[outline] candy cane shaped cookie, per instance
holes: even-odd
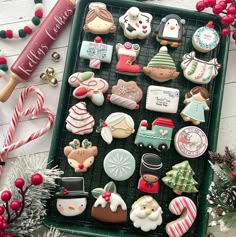
[[[184,196],[180,196],[175,198],[170,202],[169,207],[170,212],[176,215],[182,215],[176,220],[171,222],[166,225],[166,231],[169,236],[170,237],[180,237],[184,235],[190,228],[196,219],[197,211],[196,205],[194,203],[190,198]]]

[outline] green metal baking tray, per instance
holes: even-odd
[[[72,27],[58,108],[49,157],[50,167],[57,165],[65,172],[64,176],[83,176],[85,180],[85,188],[87,192],[97,187],[102,187],[111,180],[103,170],[103,160],[106,154],[115,148],[122,148],[131,152],[136,160],[136,170],[132,177],[126,181],[116,183],[119,194],[123,197],[127,205],[129,214],[132,203],[144,194],[137,189],[137,184],[139,177],[139,167],[142,154],[151,150],[138,148],[134,143],[135,134],[126,139],[115,139],[109,146],[104,142],[99,134],[95,132],[86,136],[80,136],[79,139],[87,138],[97,145],[99,152],[92,167],[86,173],[76,174],[68,164],[63,152],[63,148],[76,137],[65,129],[65,121],[70,107],[80,101],[72,96],[73,88],[68,85],[67,78],[76,71],[90,71],[88,60],[80,59],[79,54],[81,46],[83,40],[94,41],[94,34],[83,32],[83,26],[85,17],[88,11],[88,6],[91,0],[80,0],[77,5]],[[150,124],[156,117],[160,116],[173,119],[175,126],[173,135],[181,128],[191,124],[183,122],[179,114],[183,107],[184,94],[196,85],[185,79],[181,73],[178,79],[162,83],[155,82],[142,73],[136,77],[132,77],[115,73],[115,66],[118,59],[114,50],[111,64],[103,63],[101,69],[94,71],[96,76],[106,79],[109,83],[109,92],[118,79],[131,80],[136,80],[139,86],[143,88],[144,95],[140,105],[141,110],[130,111],[114,105],[107,100],[102,107],[97,107],[88,99],[83,100],[87,103],[88,112],[89,110],[95,118],[97,127],[100,118],[105,119],[110,113],[119,111],[127,113],[135,119],[135,127],[136,131],[141,120],[146,119]],[[132,222],[128,219],[126,223],[120,224],[108,224],[99,222],[91,217],[91,208],[95,200],[90,194],[86,210],[82,215],[74,217],[63,217],[56,211],[56,199],[52,198],[48,203],[48,213],[44,223],[48,226],[53,225],[66,232],[88,236],[96,236],[103,237],[120,236],[129,237],[133,236],[166,237],[165,225],[169,222],[178,218],[170,213],[168,209],[169,202],[177,195],[161,182],[159,194],[152,195],[163,208],[163,223],[156,230],[145,233],[138,229],[134,228]],[[114,45],[119,42],[123,43],[127,41],[118,22],[119,17],[125,13],[130,6],[137,6],[142,11],[151,13],[154,18],[152,24],[153,32],[163,16],[173,13],[179,15],[186,20],[186,28],[187,34],[182,45],[175,49],[168,49],[177,64],[177,68],[181,72],[180,65],[183,54],[193,51],[191,38],[196,29],[204,25],[210,20],[214,21],[216,30],[220,33],[221,27],[219,18],[213,15],[180,9],[165,7],[140,1],[128,0],[102,0],[114,17],[117,28],[116,33],[102,36],[104,43]],[[200,126],[206,133],[209,139],[209,145],[208,150],[215,151],[216,149],[224,84],[227,64],[229,41],[229,37],[222,37],[217,48],[207,54],[197,53],[197,57],[207,61],[216,56],[222,66],[217,77],[210,84],[206,86],[209,91],[212,102],[211,109],[206,118],[206,122]],[[185,194],[196,203],[198,210],[197,219],[191,228],[185,235],[191,237],[205,237],[206,235],[208,221],[206,196],[212,176],[211,170],[208,164],[208,153],[206,152],[202,157],[189,160],[192,167],[196,174],[195,178],[199,184],[199,193]],[[159,85],[168,87],[179,88],[181,95],[177,114],[167,114],[145,111],[145,99],[148,85]],[[132,40],[131,42],[140,44],[141,50],[136,62],[142,66],[146,66],[149,61],[158,51],[160,45],[156,40],[154,35],[150,35],[146,40]],[[164,176],[171,166],[184,160],[175,150],[173,140],[170,150],[160,155],[164,164],[160,177]]]

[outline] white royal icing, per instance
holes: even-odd
[[[169,19],[165,24],[165,26],[163,32],[163,37],[174,38],[178,38],[179,34],[179,32],[180,26],[177,20],[173,18],[171,19]],[[171,29],[171,27],[174,27],[174,29]]]

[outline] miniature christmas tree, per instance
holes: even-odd
[[[172,165],[172,170],[166,173],[166,177],[162,178],[162,181],[168,186],[173,189],[174,192],[178,194],[182,194],[182,192],[190,193],[197,192],[198,192],[197,188],[194,186],[198,185],[197,181],[193,178],[194,173],[188,161],[184,161],[182,162],[177,164],[173,166]]]

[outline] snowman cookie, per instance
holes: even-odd
[[[57,209],[60,213],[61,215],[66,216],[70,216],[70,217],[79,215],[84,212],[85,208],[86,210],[88,193],[84,191],[84,178],[80,177],[63,177],[62,180],[62,186],[60,189],[60,191],[56,193],[57,203]]]
[[[172,47],[178,47],[181,43],[183,41],[183,37],[186,33],[185,32],[184,24],[185,26],[185,20],[180,18],[179,16],[174,14],[170,14],[170,15],[165,16],[161,21],[157,28],[155,29],[156,37],[157,41],[159,41],[161,45],[169,45]]]
[[[122,198],[117,192],[116,188],[115,183],[111,181],[107,184],[106,184],[104,188],[96,188],[91,191],[93,197],[97,199],[92,207],[91,216],[98,220],[102,221],[103,222],[116,223],[125,222],[127,219],[127,208],[126,204]]]
[[[148,37],[148,36],[151,32],[151,23],[153,18],[151,14],[142,12],[136,7],[132,7],[128,9],[128,10],[124,15],[119,18],[119,22],[124,32],[124,34],[127,38],[132,39],[144,39]]]

